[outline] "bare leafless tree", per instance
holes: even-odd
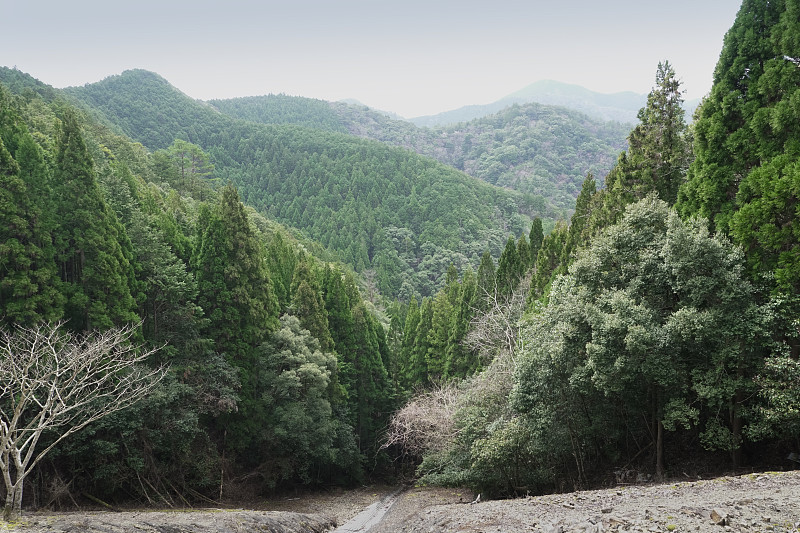
[[[485,304],[472,321],[464,342],[469,349],[477,352],[488,362],[485,370],[459,383],[449,382],[436,385],[431,389],[418,392],[399,410],[392,415],[383,447],[397,446],[405,453],[416,456],[447,449],[454,443],[459,434],[457,418],[460,409],[479,403],[496,406],[499,412],[492,415],[500,417],[507,404],[507,397],[512,387],[516,353],[520,346],[520,321],[526,307],[526,299],[530,286],[531,275],[522,278],[513,293],[501,296],[496,289],[490,294],[484,294]]]
[[[425,452],[444,449],[451,444],[457,433],[454,416],[457,408],[460,392],[454,382],[434,386],[431,390],[427,390],[417,394],[403,407],[392,415],[383,448],[398,446],[406,454],[419,457]]]
[[[510,356],[513,361],[520,340],[519,335],[521,318],[526,309],[526,300],[530,289],[531,277],[530,273],[521,279],[515,289],[509,295],[502,295],[495,286],[494,291],[483,295],[484,303],[483,309],[476,312],[464,341],[465,345],[470,349],[478,353],[485,361],[490,362],[496,358],[500,353]]]
[[[99,333],[76,335],[63,330],[62,324],[41,324],[36,326],[0,330],[0,468],[5,482],[6,496],[3,518],[7,522],[20,517],[24,479],[49,451],[64,439],[102,417],[125,408],[147,395],[165,374],[164,367],[148,368],[140,364],[157,350],[143,350],[131,343],[134,327],[119,328]],[[57,435],[42,450],[37,450],[37,445],[45,431]]]

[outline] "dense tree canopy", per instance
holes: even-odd
[[[142,71],[130,71],[91,85],[69,89],[67,93],[151,149],[169,149],[167,155],[184,163],[178,169],[173,186],[182,192],[190,193],[206,180],[201,172],[189,172],[197,146],[207,153],[218,174],[236,185],[244,202],[269,217],[305,231],[307,235],[337,253],[339,259],[360,271],[375,269],[380,291],[407,300],[412,294],[431,295],[443,284],[444,271],[451,262],[461,270],[469,261],[476,265],[485,246],[498,256],[504,244],[508,227],[517,235],[527,228],[531,215],[545,216],[545,207],[528,196],[486,184],[442,164],[399,148],[330,131],[279,124],[259,124],[229,117],[180,93],[157,75]]]

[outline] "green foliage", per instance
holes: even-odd
[[[487,246],[496,255],[500,254],[508,227],[515,235],[526,229],[532,208],[530,199],[511,191],[487,185],[449,167],[405,150],[343,134],[284,125],[265,125],[234,119],[186,97],[158,76],[142,71],[130,71],[95,84],[71,89],[67,93],[119,126],[124,132],[152,149],[167,148],[179,137],[208,153],[218,175],[223,175],[237,186],[243,200],[262,214],[303,231],[359,271],[374,269],[382,289],[408,300],[412,294],[433,295],[443,281],[443,273],[451,262],[461,269]],[[167,181],[178,178],[179,190],[192,189],[173,171]]]
[[[752,378],[758,367],[760,345],[765,340],[760,308],[752,300],[753,288],[743,277],[742,252],[721,237],[710,236],[703,221],[684,223],[662,202],[649,198],[631,206],[620,224],[608,228],[572,265],[567,276],[558,277],[550,292],[548,304],[540,316],[532,317],[525,358],[518,374],[514,404],[521,413],[537,412],[553,403],[542,392],[555,388],[572,402],[590,394],[598,416],[606,419],[618,408],[625,417],[625,427],[647,436],[651,419],[671,430],[692,427],[700,418],[708,447],[736,448],[740,445],[743,402],[752,392]],[[716,439],[723,427],[730,435],[724,443]],[[557,375],[557,381],[544,388],[543,378]],[[637,420],[647,421],[644,427],[636,428]],[[596,439],[588,432],[581,439]],[[566,409],[578,409],[573,402]]]
[[[676,202],[679,188],[683,182],[690,162],[691,150],[691,142],[687,126],[684,121],[683,99],[681,95],[680,84],[671,65],[666,61],[658,64],[654,89],[649,93],[646,106],[641,109],[638,115],[639,123],[628,137],[628,157],[622,171],[622,177],[615,185],[621,194],[635,201],[643,198],[651,192],[656,192],[659,198],[671,205]]]
[[[800,27],[797,20],[800,7],[796,1],[744,0],[731,29],[726,35],[715,71],[713,88],[697,113],[694,149],[696,157],[689,170],[688,181],[679,193],[678,209],[685,216],[701,215],[709,218],[717,230],[728,234],[745,248],[750,275],[778,298],[795,297],[800,287],[800,271],[797,267],[800,231],[797,226],[800,177],[796,161],[800,152],[800,136],[795,125],[800,118],[800,58]],[[798,345],[794,338],[792,348],[797,355]]]
[[[287,124],[342,133],[347,133],[347,129],[340,115],[336,110],[337,105],[321,100],[299,97],[288,96],[284,94],[271,94],[266,96],[245,97],[223,100],[212,100],[208,102],[221,112],[236,118],[264,124]],[[349,108],[345,103],[340,107]]]
[[[616,154],[623,148],[628,126],[609,122],[605,123],[561,107],[551,107],[534,103],[510,106],[489,116],[454,125],[424,129],[364,107],[281,95],[211,101],[212,105],[233,117],[268,124],[290,124],[350,134],[402,147],[452,166],[486,182],[530,194],[540,215],[553,218],[570,210],[581,178],[586,172],[604,176],[613,165]]]
[[[784,354],[777,354],[766,359],[764,368],[757,377],[760,393],[764,401],[755,407],[755,414],[753,423],[747,428],[747,435],[754,440],[760,440],[771,437],[794,439],[800,432],[800,363],[795,359]]]
[[[456,306],[453,312],[446,351],[446,358],[444,374],[448,378],[464,378],[476,372],[480,367],[480,362],[476,354],[464,345],[465,339],[478,304],[478,294],[477,279],[471,268],[467,268],[463,275],[460,286]]]
[[[541,247],[544,236],[542,221],[539,217],[533,218],[529,236],[529,241],[531,264],[532,265],[536,264],[538,253]]]
[[[496,274],[496,283],[498,293],[502,295],[509,295],[517,287],[525,269],[525,262],[519,255],[514,237],[510,236],[507,242],[504,250],[500,257]]]
[[[479,303],[486,301],[488,297],[496,293],[496,272],[494,260],[489,252],[485,251],[482,256],[480,264],[477,273],[477,299]]]
[[[333,353],[320,351],[319,343],[302,327],[295,316],[285,315],[280,318],[280,326],[260,348],[258,387],[263,410],[262,427],[258,440],[260,462],[258,469],[271,487],[283,481],[298,479],[305,483],[327,481],[322,475],[332,468],[353,478],[357,478],[361,467],[358,461],[352,462],[358,455],[356,450],[347,448],[353,446],[353,440],[340,442],[337,429],[340,422],[335,417],[330,403],[329,386],[338,364]]]
[[[74,331],[87,331],[95,328],[104,329],[137,321],[135,310],[131,246],[126,233],[103,198],[97,184],[93,160],[89,154],[75,113],[67,109],[64,115],[56,153],[54,176],[56,201],[55,208],[58,225],[54,235],[57,266],[63,283],[62,290],[66,297],[65,317]]]
[[[400,384],[404,389],[408,389],[422,380],[417,374],[418,368],[415,364],[414,359],[416,332],[421,320],[421,315],[419,306],[414,296],[409,303],[405,319],[400,354],[398,360],[398,364],[400,371]]]
[[[214,172],[214,166],[211,162],[209,154],[205,152],[197,145],[178,139],[167,148],[166,153],[171,162],[173,172],[166,172],[165,175],[172,178],[169,182],[175,189],[184,194],[195,196],[199,196],[200,200],[209,195],[209,184],[207,180]]]
[[[533,279],[531,285],[531,299],[535,299],[545,294],[553,278],[558,274],[565,270],[566,266],[561,263],[562,259],[565,255],[564,251],[568,237],[568,227],[563,222],[559,221],[554,228],[551,233],[544,237],[541,247],[537,255],[537,259]]]
[[[84,435],[58,447],[42,475],[69,476],[76,490],[155,501],[216,495],[235,476],[259,471],[266,487],[286,483],[350,482],[362,478],[365,454],[372,454],[394,398],[386,368],[392,358],[383,326],[363,302],[354,278],[335,265],[324,265],[313,253],[322,248],[245,208],[231,185],[218,192],[205,185],[208,159],[197,145],[177,141],[170,150],[152,154],[60,102],[47,104],[30,92],[27,98],[12,96],[0,86],[0,212],[5,240],[0,250],[4,268],[0,296],[5,320],[24,324],[68,314],[75,328],[105,327],[118,321],[142,323],[137,333],[146,344],[162,347],[153,363],[169,363],[169,374],[156,394],[146,402],[91,427]],[[290,309],[298,318],[286,316],[278,329],[278,312]]]
[[[685,123],[680,86],[674,71],[668,62],[658,64],[655,86],[648,95],[647,104],[639,112],[639,123],[628,137],[629,149],[620,155],[605,181],[605,189],[598,191],[593,175],[589,174],[584,180],[568,227],[557,227],[542,242],[541,252],[537,258],[532,287],[532,296],[538,298],[545,295],[548,287],[556,275],[565,273],[579,249],[585,246],[602,230],[618,222],[626,206],[653,193],[671,205],[675,202],[679,186],[683,183],[691,155],[689,131]]]
[[[261,343],[268,332],[276,324],[278,308],[272,292],[262,246],[256,239],[236,190],[231,186],[227,186],[213,209],[207,209],[198,222],[199,237],[193,262],[199,289],[199,304],[207,313],[209,320],[203,333],[215,342],[216,349],[225,354],[237,365],[247,369],[252,368],[253,349]]]
[[[12,108],[10,94],[0,85],[0,316],[4,321],[22,324],[32,324],[43,320],[52,321],[59,319],[63,312],[64,299],[56,287],[56,269],[50,232],[52,221],[49,205],[50,196],[46,188],[49,176],[41,151]]]

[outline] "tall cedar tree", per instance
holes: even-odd
[[[647,104],[637,113],[640,122],[628,137],[629,147],[627,152],[621,154],[616,165],[606,178],[605,189],[598,192],[593,176],[588,175],[584,182],[568,227],[558,226],[542,242],[542,253],[538,255],[531,290],[532,297],[543,296],[555,276],[565,273],[579,249],[585,246],[604,228],[617,222],[628,205],[653,193],[671,205],[675,203],[679,188],[684,181],[691,156],[690,134],[684,120],[680,84],[671,65],[666,61],[658,64],[655,86],[648,95]]]
[[[297,264],[293,282],[293,297],[292,312],[299,318],[301,326],[310,332],[312,336],[318,340],[322,351],[328,353],[334,351],[334,343],[330,332],[327,312],[321,294],[321,290],[306,261],[302,261]]]
[[[206,208],[198,220],[198,241],[193,262],[199,289],[199,303],[209,319],[204,334],[214,341],[217,352],[225,354],[233,364],[246,370],[254,368],[256,354],[255,349],[277,325],[278,306],[272,291],[264,250],[255,235],[235,188],[229,185],[222,190],[217,204],[211,209]]]
[[[463,343],[469,328],[470,322],[474,314],[477,301],[477,279],[475,274],[468,265],[462,277],[455,316],[452,322],[447,347],[445,367],[445,377],[450,378],[464,378],[478,370],[479,366],[479,361],[476,354],[469,350]]]
[[[678,207],[683,216],[700,215],[709,217],[718,231],[727,232],[747,251],[749,270],[754,277],[766,274],[775,293],[796,298],[800,288],[800,227],[797,208],[800,195],[800,132],[796,126],[800,121],[800,4],[797,0],[745,0],[724,40],[711,91],[699,110],[695,128],[695,159],[690,168],[688,182],[681,190]]]
[[[409,389],[415,382],[415,376],[413,362],[413,356],[417,329],[421,318],[420,309],[416,297],[412,296],[406,315],[400,354],[398,366],[400,367],[400,384],[405,389]]]
[[[488,305],[487,300],[494,295],[496,291],[496,274],[494,261],[488,249],[482,256],[477,273],[477,300],[481,309],[485,309]]]
[[[46,169],[41,152],[11,107],[10,95],[0,86],[0,316],[5,322],[26,325],[32,325],[42,320],[53,321],[61,317],[63,298],[56,288],[56,271],[51,237],[47,223],[46,194],[44,183],[46,176]],[[10,152],[15,151],[17,160]]]
[[[542,246],[542,242],[544,238],[543,227],[541,218],[537,217],[533,219],[529,235],[529,240],[531,263],[533,267],[536,263],[539,250]]]
[[[292,281],[297,262],[297,258],[294,251],[287,242],[280,232],[276,232],[272,239],[267,246],[267,262],[272,281],[273,290],[280,308],[282,312],[287,309],[290,303]]]
[[[459,289],[458,274],[455,268],[452,264],[447,271],[445,286],[434,297],[432,304],[431,328],[427,335],[428,347],[425,357],[429,380],[440,381],[446,374],[446,354],[453,321],[457,310]]]
[[[323,299],[328,319],[329,329],[338,358],[338,366],[339,382],[343,388],[342,400],[348,400],[350,395],[354,394],[356,377],[351,354],[353,353],[356,343],[355,339],[353,319],[349,297],[344,286],[343,276],[339,269],[334,266],[326,265],[323,275]],[[355,419],[351,419],[352,425],[355,425]]]
[[[617,183],[632,202],[640,200],[651,192],[656,192],[661,199],[672,206],[676,201],[679,187],[683,183],[691,156],[691,147],[688,129],[684,119],[683,100],[678,79],[673,68],[667,60],[658,64],[655,86],[648,95],[647,103],[638,113],[639,123],[628,137],[629,145],[627,163],[622,179]]]
[[[355,407],[357,415],[356,427],[360,449],[364,451],[375,451],[378,447],[378,432],[385,424],[384,417],[388,416],[390,386],[381,354],[378,330],[381,327],[368,312],[363,303],[359,302],[352,310],[354,335],[356,340],[355,351],[351,355],[356,374],[355,396],[357,400]]]
[[[424,298],[420,308],[420,319],[416,331],[409,364],[411,369],[411,386],[427,385],[429,375],[428,370],[429,334],[432,328],[433,316],[433,300],[430,298]]]
[[[58,141],[54,178],[57,202],[55,207],[59,224],[55,238],[57,263],[64,293],[66,297],[65,314],[69,327],[76,331],[108,328],[138,321],[131,285],[134,281],[131,246],[124,229],[103,198],[96,182],[94,165],[81,133],[76,114],[68,109],[64,114]]]

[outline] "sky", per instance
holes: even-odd
[[[645,94],[652,88],[658,61],[669,60],[683,84],[686,99],[700,98],[708,93],[725,34],[733,22],[741,0],[526,0],[282,0],[134,0],[0,0],[0,66],[15,67],[54,87],[83,85],[135,68],[156,72],[190,97],[205,100],[281,93],[329,100],[354,99],[371,107],[409,118],[438,113],[466,105],[490,103],[544,78],[574,84],[602,93],[629,91]]]

